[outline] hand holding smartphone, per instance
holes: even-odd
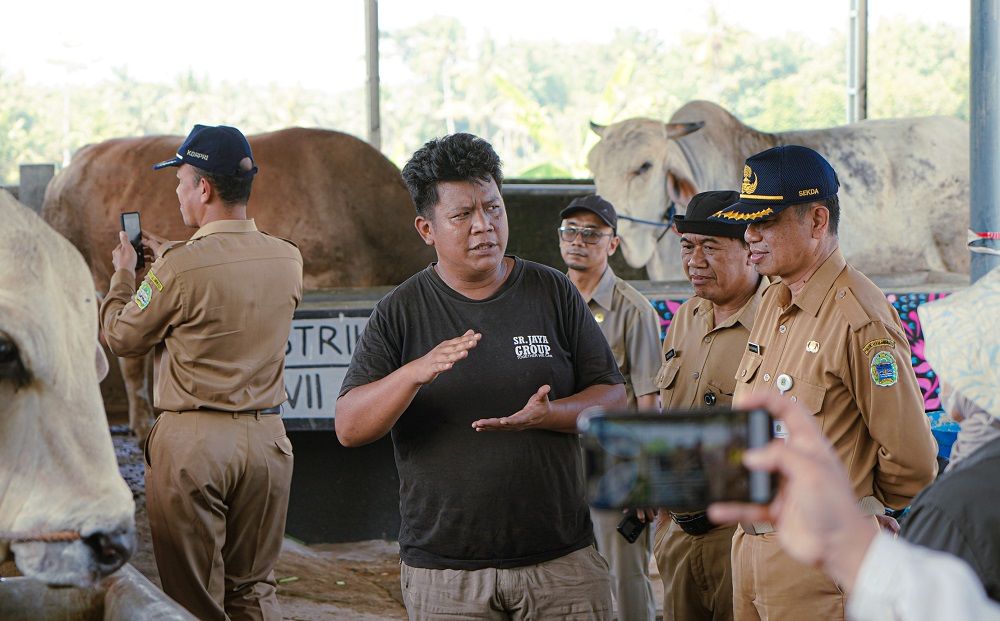
[[[772,417],[764,410],[732,410],[707,409],[656,411],[590,410],[580,417],[578,424],[584,449],[587,501],[596,508],[665,507],[673,511],[701,511],[714,502],[729,501],[763,503],[770,502],[776,490],[777,478],[770,473],[749,471],[741,464],[744,450],[767,444],[774,437]]]
[[[138,269],[145,266],[139,212],[123,212],[120,217],[122,230],[126,233],[130,243],[136,252],[137,258],[135,268]]]

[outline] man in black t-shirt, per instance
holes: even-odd
[[[427,142],[409,161],[402,172],[417,209],[416,228],[426,243],[434,247],[439,260],[401,285],[378,303],[360,340],[342,386],[335,420],[339,440],[347,446],[365,445],[391,432],[400,480],[402,587],[410,619],[470,617],[501,618],[611,619],[611,602],[608,566],[596,552],[582,478],[575,419],[584,408],[625,406],[624,382],[601,331],[572,283],[558,271],[504,254],[508,231],[499,158],[487,142],[465,133]]]

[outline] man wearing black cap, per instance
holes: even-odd
[[[155,558],[164,591],[200,619],[281,619],[273,571],[284,533],[293,459],[280,414],[286,396],[283,377],[285,349],[293,314],[302,294],[302,258],[293,243],[259,232],[245,213],[256,168],[247,138],[236,128],[196,125],[175,156],[153,168],[176,167],[181,215],[186,225],[198,230],[187,242],[171,242],[143,230],[143,243],[156,259],[137,289],[135,283],[136,254],[123,231],[112,258],[116,270],[101,309],[101,320],[110,349],[118,356],[141,356],[156,349],[154,405],[163,411],[146,441],[146,499]]]
[[[749,259],[749,250],[743,238],[747,225],[709,221],[711,215],[738,202],[739,194],[733,191],[710,191],[695,195],[689,202],[686,215],[675,216],[675,227],[680,235],[681,259],[684,272],[696,293],[675,312],[664,341],[662,365],[656,379],[663,408],[709,407],[726,409],[731,408],[739,355],[745,348],[768,279],[757,273]],[[673,513],[662,507],[658,515],[654,546],[654,554],[664,588],[664,619],[723,621],[732,618],[732,574],[730,556],[734,526],[717,526],[709,521],[704,510],[691,513]]]
[[[617,215],[612,204],[597,194],[575,198],[560,214],[562,221],[559,230],[561,256],[569,269],[568,276],[583,296],[609,344],[624,378],[629,408],[656,409],[656,390],[653,381],[657,369],[660,343],[659,317],[649,301],[629,284],[615,275],[608,262],[620,242],[616,235]],[[623,517],[621,511],[591,509],[598,549],[611,566],[613,592],[618,605],[618,618],[622,621],[652,620],[655,616],[655,602],[649,575],[650,539],[648,531],[631,544],[617,533],[616,526]]]
[[[871,522],[896,527],[885,515],[884,507],[904,509],[916,493],[935,478],[937,452],[911,362],[911,353],[897,313],[874,283],[845,262],[836,234],[840,213],[837,191],[839,184],[835,171],[820,154],[803,146],[789,145],[768,149],[745,160],[740,202],[715,213],[715,221],[748,224],[745,240],[750,244],[750,258],[759,273],[771,277],[736,375],[735,401],[753,392],[778,392],[803,405],[814,416],[845,465],[861,509],[876,518]],[[770,523],[741,523],[732,541],[735,619],[843,619],[845,597],[830,577],[815,567],[802,566],[782,551]]]

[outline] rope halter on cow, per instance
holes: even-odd
[[[51,543],[52,542],[68,542],[77,540],[81,538],[80,532],[66,530],[58,531],[26,531],[22,532],[6,531],[0,531],[0,541],[12,543],[41,542]]]
[[[661,222],[653,221],[635,218],[619,214],[617,219],[643,224],[660,227],[665,227],[656,240],[658,244],[665,234],[670,231],[673,224],[674,217],[676,213],[675,203],[671,202],[667,209],[661,217]]]

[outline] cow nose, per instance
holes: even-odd
[[[132,555],[136,546],[135,530],[130,529],[111,533],[98,532],[85,538],[84,543],[94,550],[98,571],[103,575],[111,574],[122,566]]]

